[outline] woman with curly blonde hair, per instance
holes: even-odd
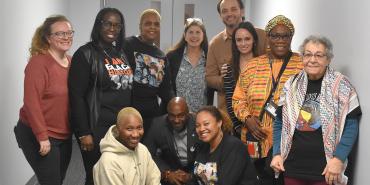
[[[71,156],[71,132],[69,126],[68,115],[69,111],[67,79],[71,58],[66,54],[72,44],[74,31],[72,29],[71,23],[63,15],[57,15],[46,18],[43,24],[37,28],[32,40],[30,50],[30,58],[25,70],[24,87],[24,104],[20,111],[20,117],[17,125],[14,129],[18,144],[35,173],[41,185],[55,185],[62,184]]]

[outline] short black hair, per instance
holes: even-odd
[[[123,15],[119,10],[115,8],[111,8],[107,7],[100,10],[96,17],[93,28],[91,34],[91,40],[94,46],[98,46],[102,38],[101,39],[100,31],[102,28],[102,22],[105,15],[109,13],[113,13],[119,15],[121,19],[122,29],[121,29],[118,37],[116,43],[117,48],[120,49],[121,49],[125,39],[125,20]]]
[[[220,5],[222,1],[225,1],[223,0],[219,0],[219,2],[217,4],[217,10],[219,14],[221,14],[221,10]],[[237,0],[237,1],[239,5],[239,7],[241,10],[244,9],[244,5],[242,1],[243,0]]]

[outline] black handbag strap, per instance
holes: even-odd
[[[273,86],[266,101],[265,102],[259,115],[259,120],[262,121],[262,118],[265,112],[265,107],[267,104],[271,99],[274,95],[274,91],[275,92],[278,85],[281,77],[286,68],[287,65],[292,55],[292,52],[289,52],[288,56],[285,58],[281,68],[278,75],[276,79],[276,82],[273,76],[272,74],[272,76]],[[270,57],[269,62],[271,70],[272,72],[272,60]]]

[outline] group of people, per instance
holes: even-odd
[[[184,32],[179,42],[165,54],[156,44],[160,34],[160,15],[155,9],[148,9],[142,12],[139,25],[140,35],[125,37],[125,16],[116,8],[102,8],[97,15],[91,33],[91,40],[76,51],[72,57],[66,54],[73,42],[74,30],[66,17],[60,15],[48,17],[36,31],[33,37],[30,50],[30,58],[25,70],[24,91],[24,104],[20,111],[20,118],[14,130],[18,144],[35,173],[41,185],[62,185],[71,156],[72,144],[71,134],[75,134],[82,155],[86,176],[85,185],[128,184],[164,184],[168,185],[203,184],[251,185],[260,184],[312,185],[331,184],[346,184],[348,179],[344,174],[349,153],[356,140],[361,112],[356,91],[346,76],[336,71],[329,65],[334,55],[331,41],[321,36],[310,36],[305,39],[298,54],[291,51],[291,42],[296,29],[290,19],[282,15],[277,15],[268,22],[264,30],[255,28],[252,23],[244,20],[244,3],[240,0],[218,0],[217,10],[226,28],[211,39],[209,46],[205,26],[200,18],[186,18]],[[217,91],[217,108],[213,104],[213,93]]]

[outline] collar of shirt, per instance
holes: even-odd
[[[206,56],[204,51],[202,49],[202,52],[200,60],[199,60],[197,65],[199,65],[205,63],[205,56]],[[184,60],[190,63],[189,59],[187,55],[187,47],[186,45],[184,49],[183,56]]]
[[[183,55],[186,56],[187,56],[187,46],[185,46],[184,49]],[[202,52],[201,57],[205,58],[205,53],[202,49]]]
[[[229,39],[231,39],[232,35],[229,35],[226,30],[226,27],[222,33],[222,34],[224,41],[225,41]]]
[[[187,128],[186,128],[182,131],[178,132],[175,130],[173,130],[174,136],[176,138],[182,139],[187,136]]]

